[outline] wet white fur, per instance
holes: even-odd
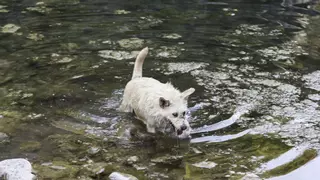
[[[119,110],[123,112],[132,112],[134,111],[138,119],[142,120],[146,124],[148,132],[155,133],[158,128],[163,124],[165,118],[171,121],[177,131],[184,124],[188,128],[180,135],[178,135],[178,138],[186,138],[190,136],[191,127],[186,119],[186,117],[181,114],[188,109],[187,105],[188,97],[196,90],[193,88],[187,89],[186,91],[182,92],[175,88],[169,83],[162,83],[155,79],[147,77],[142,77],[142,67],[144,60],[148,53],[148,46],[139,53],[136,59],[132,78],[127,84],[125,88],[123,98]],[[162,97],[170,102],[170,105],[167,107],[161,107],[159,101],[160,97]],[[172,113],[178,113],[178,117],[174,117]]]

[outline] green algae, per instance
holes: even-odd
[[[40,149],[41,147],[41,143],[36,141],[28,141],[21,143],[20,148],[20,150],[27,152],[34,152]]]
[[[45,179],[65,179],[76,178],[77,173],[80,171],[80,167],[76,165],[73,165],[67,162],[63,161],[53,161],[53,162],[42,164],[35,164],[34,163],[33,168],[36,172],[38,178]]]

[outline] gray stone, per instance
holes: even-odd
[[[209,161],[202,161],[202,162],[191,164],[196,167],[210,169],[214,168],[217,164],[213,162]]]
[[[244,177],[241,178],[241,180],[262,180],[260,177],[255,174],[251,173],[247,173]]]
[[[110,174],[109,177],[110,180],[138,180],[137,178],[129,174],[122,173],[118,172],[114,172]]]
[[[171,164],[169,165],[180,164],[182,162],[183,156],[171,156],[167,155],[169,156],[156,157],[158,158],[151,159],[151,162],[161,164]]]
[[[134,51],[130,52],[122,51],[106,50],[102,50],[100,51],[99,52],[99,56],[103,57],[103,58],[119,60],[133,59],[138,55],[139,51]]]
[[[0,143],[5,142],[9,140],[9,136],[7,134],[0,132]]]
[[[94,155],[100,152],[101,148],[99,147],[90,147],[92,148],[88,149],[88,151],[87,151],[90,155]]]
[[[5,33],[12,33],[12,34],[17,32],[20,28],[20,27],[14,24],[8,24],[2,27],[2,32]]]
[[[37,177],[31,173],[32,171],[32,167],[30,162],[25,159],[19,158],[15,158],[17,159],[7,159],[0,162],[0,177],[5,177],[5,179],[12,180],[33,180]]]
[[[127,164],[131,165],[138,162],[139,160],[140,159],[136,156],[132,156],[127,159]]]

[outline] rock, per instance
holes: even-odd
[[[209,65],[208,63],[196,63],[193,62],[189,63],[168,63],[167,66],[167,70],[163,72],[168,75],[171,74],[178,73],[176,72],[183,73],[187,73],[194,70],[203,68]]]
[[[135,49],[142,48],[144,43],[144,40],[143,39],[135,38],[131,38],[127,39],[123,39],[118,41],[118,43],[121,47],[129,49]]]
[[[10,159],[4,160],[0,162],[0,179],[4,177],[6,177],[3,179],[14,180],[32,180],[36,178],[35,175],[32,174],[32,167],[30,162],[25,159],[19,158],[15,158],[17,159]]]
[[[27,7],[26,9],[31,12],[35,12],[43,14],[47,14],[52,11],[52,9],[45,6],[44,2],[40,2],[36,3],[36,6],[32,7]]]
[[[27,38],[32,40],[37,41],[43,40],[44,36],[44,35],[36,33],[30,33],[27,37]]]
[[[109,177],[110,180],[138,180],[137,178],[129,174],[122,173],[118,172],[114,172],[110,174]]]
[[[127,164],[132,165],[135,163],[137,163],[139,160],[140,159],[136,156],[132,156],[127,159]]]
[[[9,136],[7,134],[0,132],[0,143],[7,142],[9,140]]]
[[[20,27],[14,24],[8,24],[2,27],[2,33],[12,33],[12,34],[17,32],[20,28]]]
[[[139,51],[134,51],[130,52],[122,51],[106,50],[103,50],[99,51],[99,56],[103,57],[103,58],[119,60],[132,59],[133,59],[138,55]]]
[[[172,47],[162,46],[157,50],[156,51],[156,57],[163,58],[178,58],[176,57],[180,56],[182,50],[185,50],[183,49],[179,49],[176,47]]]
[[[247,173],[244,177],[241,178],[241,180],[261,180],[261,178],[255,174],[251,173]]]
[[[102,173],[105,171],[105,166],[106,168],[107,164],[103,162],[97,162],[99,163],[94,163],[83,165],[83,166],[90,174],[94,176]]]
[[[51,55],[52,63],[55,64],[65,64],[70,62],[73,61],[73,58],[67,57],[62,57],[58,54],[56,53],[52,53]]]
[[[152,16],[149,16],[145,17],[140,17],[141,21],[140,19],[137,26],[141,29],[147,29],[149,28],[158,26],[163,23],[163,20],[161,19],[156,18]]]
[[[36,141],[26,141],[28,142],[24,142],[20,145],[20,149],[23,151],[32,152],[39,150],[41,147],[41,143]]]
[[[114,14],[127,14],[132,13],[130,11],[122,10],[116,10],[115,9]]]
[[[36,170],[39,177],[37,178],[42,179],[63,179],[63,178],[67,179],[71,179],[71,178],[76,176],[76,175],[79,171],[80,167],[75,165],[72,165],[67,162],[61,161],[52,161],[54,162],[49,162],[43,163],[40,165],[34,165],[34,169]]]
[[[0,5],[0,13],[6,13],[10,11],[4,8],[8,7],[7,6]]]
[[[159,157],[152,159],[151,158],[151,162],[160,164],[164,164],[177,165],[181,164],[183,157],[184,156],[167,156],[169,155],[165,156]]]
[[[182,37],[181,35],[174,33],[170,34],[165,34],[161,37],[168,39],[178,39]]]
[[[74,43],[63,43],[65,44],[61,44],[61,47],[70,51],[73,51],[79,49],[79,48],[78,44]]]
[[[193,166],[201,168],[205,168],[210,169],[214,168],[217,164],[213,162],[209,161],[203,161],[201,162],[192,164]]]
[[[92,148],[88,149],[88,151],[87,151],[90,155],[94,155],[100,152],[101,148],[99,147],[90,147]]]

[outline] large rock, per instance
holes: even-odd
[[[138,180],[137,178],[129,174],[122,173],[118,172],[114,172],[110,174],[109,177],[110,180]]]
[[[32,167],[30,162],[25,159],[19,158],[15,158],[17,159],[10,159],[4,160],[0,162],[0,179],[5,178],[3,179],[14,180],[32,180],[36,179],[35,175],[32,174]]]

